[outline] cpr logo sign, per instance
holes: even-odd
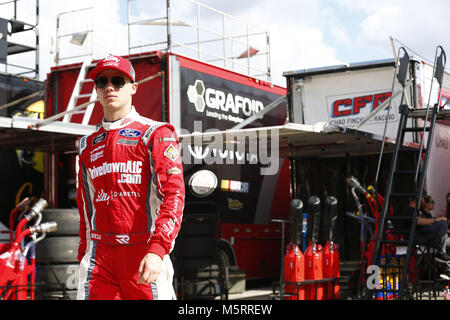
[[[205,88],[204,84],[202,80],[196,80],[194,85],[190,85],[187,92],[188,98],[190,102],[194,104],[195,107],[197,112],[203,112],[205,108],[206,104],[204,98]]]

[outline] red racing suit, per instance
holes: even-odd
[[[174,298],[172,283],[173,271],[169,256],[181,225],[185,191],[182,165],[176,132],[170,124],[158,122],[142,117],[133,108],[128,115],[116,122],[106,122],[94,133],[81,139],[79,145],[79,164],[77,200],[80,216],[78,259],[80,263],[78,290],[78,299],[145,299]],[[150,252],[159,255],[163,260],[163,268],[158,280],[150,285],[137,284],[139,265],[145,254]]]

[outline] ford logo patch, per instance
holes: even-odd
[[[139,130],[133,129],[123,129],[119,131],[119,135],[126,137],[133,138],[138,137],[142,134]]]

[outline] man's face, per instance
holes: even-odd
[[[433,211],[435,206],[435,202],[433,198],[430,197],[429,202],[427,205],[428,207],[428,211]]]
[[[102,106],[110,111],[114,112],[131,106],[132,95],[136,92],[137,88],[137,83],[132,83],[130,79],[120,72],[115,70],[107,70],[100,73],[96,78],[104,77],[108,78],[108,82],[104,88],[96,88],[97,92],[98,98]],[[121,88],[116,88],[111,82],[111,77],[121,77],[125,79],[125,85]]]

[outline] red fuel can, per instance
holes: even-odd
[[[303,255],[301,251],[297,245],[290,243],[287,248],[287,252],[284,258],[284,276],[285,282],[303,282],[305,279],[305,260]],[[284,291],[291,295],[286,295],[285,300],[305,300],[305,288],[303,284],[299,286],[295,284],[286,284]]]
[[[327,241],[323,250],[323,278],[334,278],[338,279],[340,277],[339,260],[340,259],[338,250],[337,245],[332,242]],[[331,282],[324,282],[324,299],[329,300],[339,299],[340,286],[338,280]]]
[[[305,256],[305,276],[306,280],[323,280],[323,254],[321,245],[310,242],[304,256]],[[323,283],[319,283],[311,284],[306,285],[306,300],[324,300],[324,289]]]

